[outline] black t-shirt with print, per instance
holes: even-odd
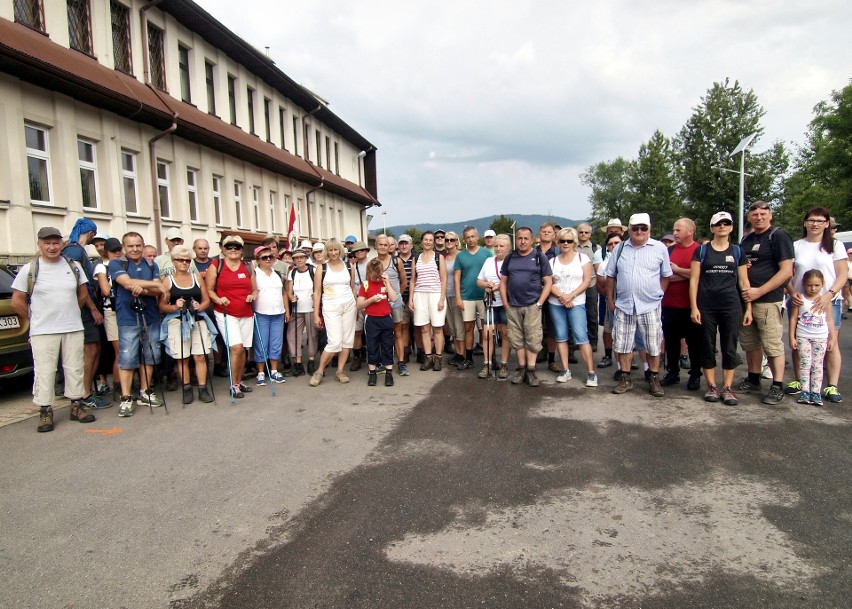
[[[761,287],[773,277],[779,270],[781,261],[794,259],[794,252],[793,241],[789,234],[781,228],[772,227],[760,234],[750,233],[745,236],[742,241],[743,252],[747,256],[751,266],[748,271],[748,276],[751,287]],[[761,303],[782,302],[784,292],[784,283],[782,285],[764,295],[754,302]]]
[[[695,249],[692,260],[701,262],[701,268],[697,304],[700,310],[727,310],[741,308],[740,292],[738,282],[737,266],[747,265],[747,257],[741,252],[737,262],[737,252],[733,245],[729,245],[727,249],[722,251],[715,250],[710,243]],[[701,255],[702,247],[705,251],[704,260],[701,261]]]

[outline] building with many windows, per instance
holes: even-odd
[[[4,0],[0,6],[0,261],[19,263],[32,256],[37,228],[49,224],[68,232],[78,217],[91,217],[102,231],[117,237],[128,231],[139,231],[148,243],[163,247],[161,235],[170,227],[181,228],[188,241],[203,237],[216,244],[223,234],[239,233],[248,243],[258,242],[267,234],[286,235],[291,208],[295,207],[299,237],[319,239],[355,234],[366,240],[366,210],[377,204],[376,147],[331,111],[326,102],[293,81],[269,59],[189,0]]]

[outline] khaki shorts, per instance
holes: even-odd
[[[104,311],[104,327],[108,341],[115,342],[119,340],[119,336],[117,323],[116,312],[108,309]]]
[[[411,324],[411,312],[408,306],[407,302],[403,302],[402,306],[398,307],[392,307],[391,313],[394,324]]]
[[[455,339],[460,341],[464,339],[465,334],[462,310],[457,307],[454,298],[448,298],[447,306],[446,321],[445,326],[449,329],[450,333]]]
[[[541,309],[535,304],[524,307],[515,307],[509,306],[505,307],[506,311],[509,343],[514,350],[525,349],[533,353],[540,351],[542,344],[542,320]]]
[[[463,322],[471,322],[475,321],[478,313],[480,318],[484,318],[485,307],[483,300],[474,300],[476,301],[463,300],[464,309],[463,310]]]
[[[168,337],[169,347],[176,360],[183,354],[184,358],[194,355],[203,355],[210,351],[211,347],[209,332],[205,321],[201,320],[196,323],[187,339],[181,341],[181,320],[178,318],[174,318],[168,321]]]
[[[784,355],[783,335],[782,305],[781,301],[771,303],[753,303],[752,307],[753,323],[749,326],[741,326],[739,330],[739,337],[742,348],[747,352],[757,351],[762,348],[767,357],[775,357]]]

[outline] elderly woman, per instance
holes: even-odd
[[[586,291],[593,279],[592,261],[584,254],[576,251],[578,237],[575,229],[570,227],[559,231],[557,235],[559,254],[550,261],[553,277],[553,281],[548,301],[548,305],[556,334],[557,348],[563,368],[555,381],[563,383],[572,378],[568,365],[568,339],[569,323],[574,342],[587,368],[586,387],[595,387],[599,384],[594,369],[593,355],[588,336],[585,305],[586,301]]]
[[[443,326],[445,321],[446,309],[447,270],[443,257],[434,250],[434,234],[430,231],[425,231],[421,237],[422,252],[418,255],[412,266],[411,282],[413,286],[409,295],[409,307],[413,314],[413,324],[420,329],[425,359],[419,370],[424,371],[431,369],[439,372],[442,368],[442,361],[444,342]],[[432,328],[436,329],[434,333],[435,355],[432,355]]]
[[[494,360],[496,348],[493,338],[495,331],[499,331],[501,339],[501,357],[497,377],[501,379],[508,379],[508,361],[512,350],[508,336],[507,317],[499,289],[500,285],[502,262],[511,249],[511,241],[509,236],[505,234],[499,234],[494,237],[493,242],[494,256],[485,260],[477,278],[477,285],[485,291],[487,303],[490,298],[490,312],[487,304],[482,338],[484,357],[484,363],[477,377],[483,379],[488,377]],[[449,307],[456,310],[461,315],[461,311],[456,307]]]
[[[314,284],[314,271],[307,263],[307,254],[301,250],[295,250],[292,255],[293,267],[286,281],[287,295],[291,308],[290,316],[291,322],[287,326],[287,337],[289,353],[294,360],[293,369],[293,376],[301,376],[305,374],[305,367],[303,362],[302,339],[303,334],[307,333],[308,356],[307,373],[313,375],[318,342],[318,332],[314,324],[313,294]]]
[[[176,362],[183,389],[182,404],[190,404],[195,400],[190,378],[189,358],[193,357],[199,386],[198,391],[200,401],[208,403],[214,401],[207,387],[207,355],[212,348],[211,337],[207,324],[207,317],[203,312],[210,306],[210,300],[206,284],[200,281],[197,274],[189,271],[193,256],[192,251],[184,245],[177,245],[169,253],[175,272],[162,278],[163,290],[159,302],[159,310],[166,315],[161,326],[167,352]]]
[[[223,237],[221,247],[224,258],[215,259],[208,269],[205,279],[210,297],[214,304],[214,312],[218,328],[225,338],[229,355],[230,390],[234,398],[240,399],[253,390],[242,383],[246,360],[246,349],[252,347],[254,325],[252,304],[257,298],[256,278],[251,265],[242,261],[244,243],[241,237],[234,235]]]
[[[285,379],[277,369],[282,350],[285,319],[289,320],[289,302],[284,289],[284,279],[272,266],[278,261],[274,249],[268,246],[258,246],[254,251],[256,264],[255,279],[258,292],[254,305],[255,332],[258,339],[253,348],[254,360],[258,369],[256,383],[260,386],[266,385],[265,363],[269,365],[269,380],[275,383],[284,383]]]
[[[793,304],[799,306],[803,304],[803,277],[806,272],[813,269],[819,270],[824,278],[823,291],[816,304],[817,310],[825,311],[833,316],[835,337],[835,342],[842,320],[842,290],[847,281],[848,267],[843,243],[833,238],[831,228],[831,220],[829,210],[823,207],[813,207],[803,216],[802,238],[794,242],[794,275],[787,289]],[[841,368],[841,356],[840,349],[834,348],[827,352],[825,358],[827,373],[827,383],[822,396],[826,402],[839,403],[843,401],[837,389]],[[801,384],[797,379],[785,386],[785,393],[794,394],[801,392]],[[799,372],[799,352],[793,349],[792,354],[792,370]]]
[[[325,369],[336,355],[338,364],[336,375],[337,380],[342,383],[349,383],[349,378],[344,371],[345,362],[353,345],[357,310],[354,289],[354,279],[352,271],[346,265],[342,259],[342,246],[338,240],[332,238],[325,245],[328,261],[317,265],[314,277],[314,323],[317,328],[325,327],[328,341],[320,360],[319,366],[311,378],[310,385],[316,388],[322,381]]]
[[[455,306],[449,306],[447,310],[445,321],[453,340],[455,354],[449,363],[456,366],[464,360],[464,326],[462,310]],[[447,302],[455,302],[456,290],[454,271],[455,260],[460,250],[460,239],[456,232],[448,231],[445,237],[445,249],[444,260],[447,271]]]

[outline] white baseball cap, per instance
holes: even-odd
[[[300,247],[302,249],[312,249],[313,245],[311,241],[307,239],[306,239],[301,242]]]
[[[645,213],[638,213],[630,216],[629,221],[629,226],[632,226],[644,224],[650,226],[651,224],[651,220],[649,214]]]
[[[495,231],[491,229],[489,229],[485,231],[483,235],[484,238],[489,237],[495,237],[496,235]]]
[[[710,226],[713,226],[723,219],[726,219],[732,222],[734,222],[729,212],[721,211],[714,214],[711,218],[710,222]]]
[[[412,242],[413,240],[411,236],[407,234],[402,234],[397,240],[399,244],[399,242]]]

